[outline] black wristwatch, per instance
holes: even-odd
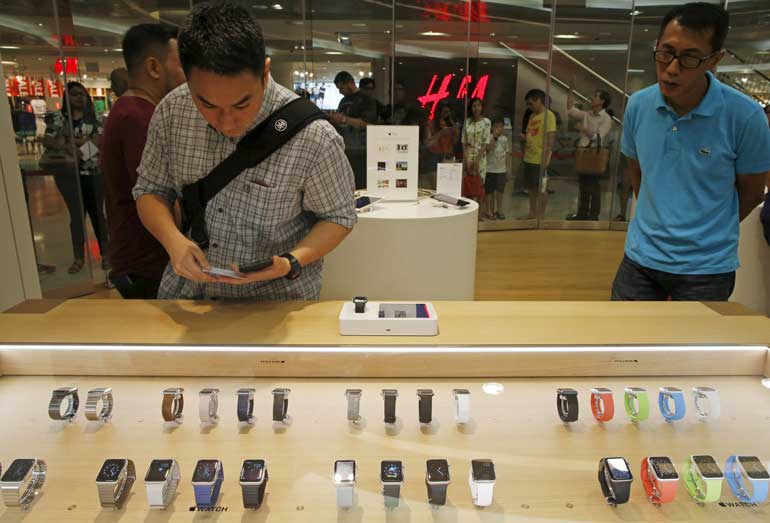
[[[297,279],[301,274],[302,268],[299,262],[291,253],[286,253],[279,256],[286,259],[290,262],[291,268],[289,273],[285,277],[290,280]]]

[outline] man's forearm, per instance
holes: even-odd
[[[314,262],[320,259],[336,248],[352,230],[335,223],[322,221],[315,224],[311,230],[296,246],[291,252],[301,265],[305,266]]]
[[[763,195],[759,195],[758,193],[749,193],[738,189],[739,207],[739,221],[743,221],[763,200]]]
[[[172,210],[171,204],[161,197],[153,194],[145,194],[136,201],[138,214],[144,226],[164,247],[168,252],[173,241],[185,237],[178,229]]]

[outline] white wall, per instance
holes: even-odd
[[[761,206],[751,213],[740,225],[739,256],[741,266],[736,273],[736,285],[731,300],[740,303],[766,315],[770,315],[770,249],[764,237],[759,217]]]

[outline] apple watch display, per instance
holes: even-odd
[[[34,459],[16,459],[11,464],[5,473],[2,478],[2,482],[19,482],[24,480],[31,469],[34,465],[35,461]]]
[[[126,459],[107,459],[104,463],[96,479],[97,482],[113,482],[117,480],[126,464]]]
[[[335,461],[334,474],[334,479],[336,483],[351,483],[355,481],[356,475],[356,463],[352,460],[339,460]]]
[[[259,483],[264,479],[265,461],[263,460],[244,460],[241,472],[240,481],[246,483]]]
[[[766,480],[770,479],[770,475],[757,457],[753,456],[738,456],[737,459],[742,466],[749,478],[753,480]]]
[[[724,477],[722,472],[719,466],[712,456],[700,455],[692,457],[693,461],[704,478],[711,479],[720,479]]]
[[[649,457],[648,462],[652,467],[657,477],[662,480],[677,480],[679,476],[671,460],[667,457]]]
[[[166,480],[167,476],[173,465],[173,460],[160,460],[156,459],[151,461],[150,465],[144,481],[151,482],[162,482]]]
[[[212,483],[216,478],[218,460],[199,460],[195,469],[192,480],[195,483]]]
[[[624,458],[608,458],[606,461],[611,479],[617,481],[632,480],[632,475]]]
[[[381,466],[381,481],[384,483],[403,483],[403,469],[401,461],[382,461]]]
[[[473,477],[475,481],[495,481],[496,477],[495,474],[494,463],[490,460],[472,460],[471,464],[472,466]]]
[[[450,481],[449,468],[447,460],[439,459],[435,459],[433,460],[427,460],[427,480],[430,482],[446,482]]]

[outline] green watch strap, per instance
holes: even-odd
[[[691,459],[685,462],[683,469],[685,471],[683,477],[688,494],[697,502],[702,503],[710,503],[718,501],[721,496],[722,482],[722,478],[716,479],[704,479],[698,474],[693,472],[693,465]]]
[[[624,397],[624,404],[626,412],[630,419],[635,422],[646,420],[649,416],[650,407],[649,406],[649,397],[647,391],[640,391],[632,393],[626,391]],[[638,404],[638,411],[634,403],[634,396]]]

